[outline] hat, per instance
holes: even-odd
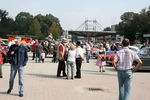
[[[78,42],[77,40],[76,45],[79,45],[80,47],[81,44],[79,40]]]
[[[67,42],[67,39],[65,38],[62,39],[63,42]]]

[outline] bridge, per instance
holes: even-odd
[[[117,35],[115,31],[103,31],[103,29],[104,29],[102,25],[100,24],[95,20],[85,20],[84,23],[83,23],[75,30],[69,30],[68,33],[69,35],[76,36],[80,36],[84,37],[84,39],[92,40],[91,39],[91,38],[95,38],[95,40],[101,40],[99,39],[104,40],[108,39],[109,36],[109,39],[115,40],[116,36]]]

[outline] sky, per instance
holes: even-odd
[[[74,30],[78,28],[85,20],[97,20],[101,26],[106,27],[110,27],[111,25],[118,24],[120,21],[120,16],[125,12],[133,12],[138,13],[144,8],[150,6],[150,0],[1,0],[0,5],[0,9],[6,10],[9,14],[9,17],[15,18],[16,15],[21,12],[28,12],[32,15],[36,16],[38,14],[46,15],[47,14],[51,14],[58,18],[60,20],[61,26],[62,26],[64,30]]]

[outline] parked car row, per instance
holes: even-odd
[[[143,63],[142,68],[141,66],[140,70],[150,70],[150,47],[145,47],[141,49],[137,48],[139,47],[133,46],[129,46],[129,50],[130,49],[138,54],[138,55],[142,61]],[[116,52],[114,51],[107,51],[106,54],[106,60],[107,64],[112,65],[112,61],[113,61],[116,54]],[[96,48],[95,48],[90,51],[92,56],[92,57],[97,58],[97,54],[96,53],[100,50]]]

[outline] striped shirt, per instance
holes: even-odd
[[[139,59],[138,55],[133,51],[128,48],[129,47],[124,47],[124,48],[117,52],[115,59],[117,63],[117,69],[120,70],[128,70],[133,68],[133,64],[132,66],[134,60],[137,59]]]

